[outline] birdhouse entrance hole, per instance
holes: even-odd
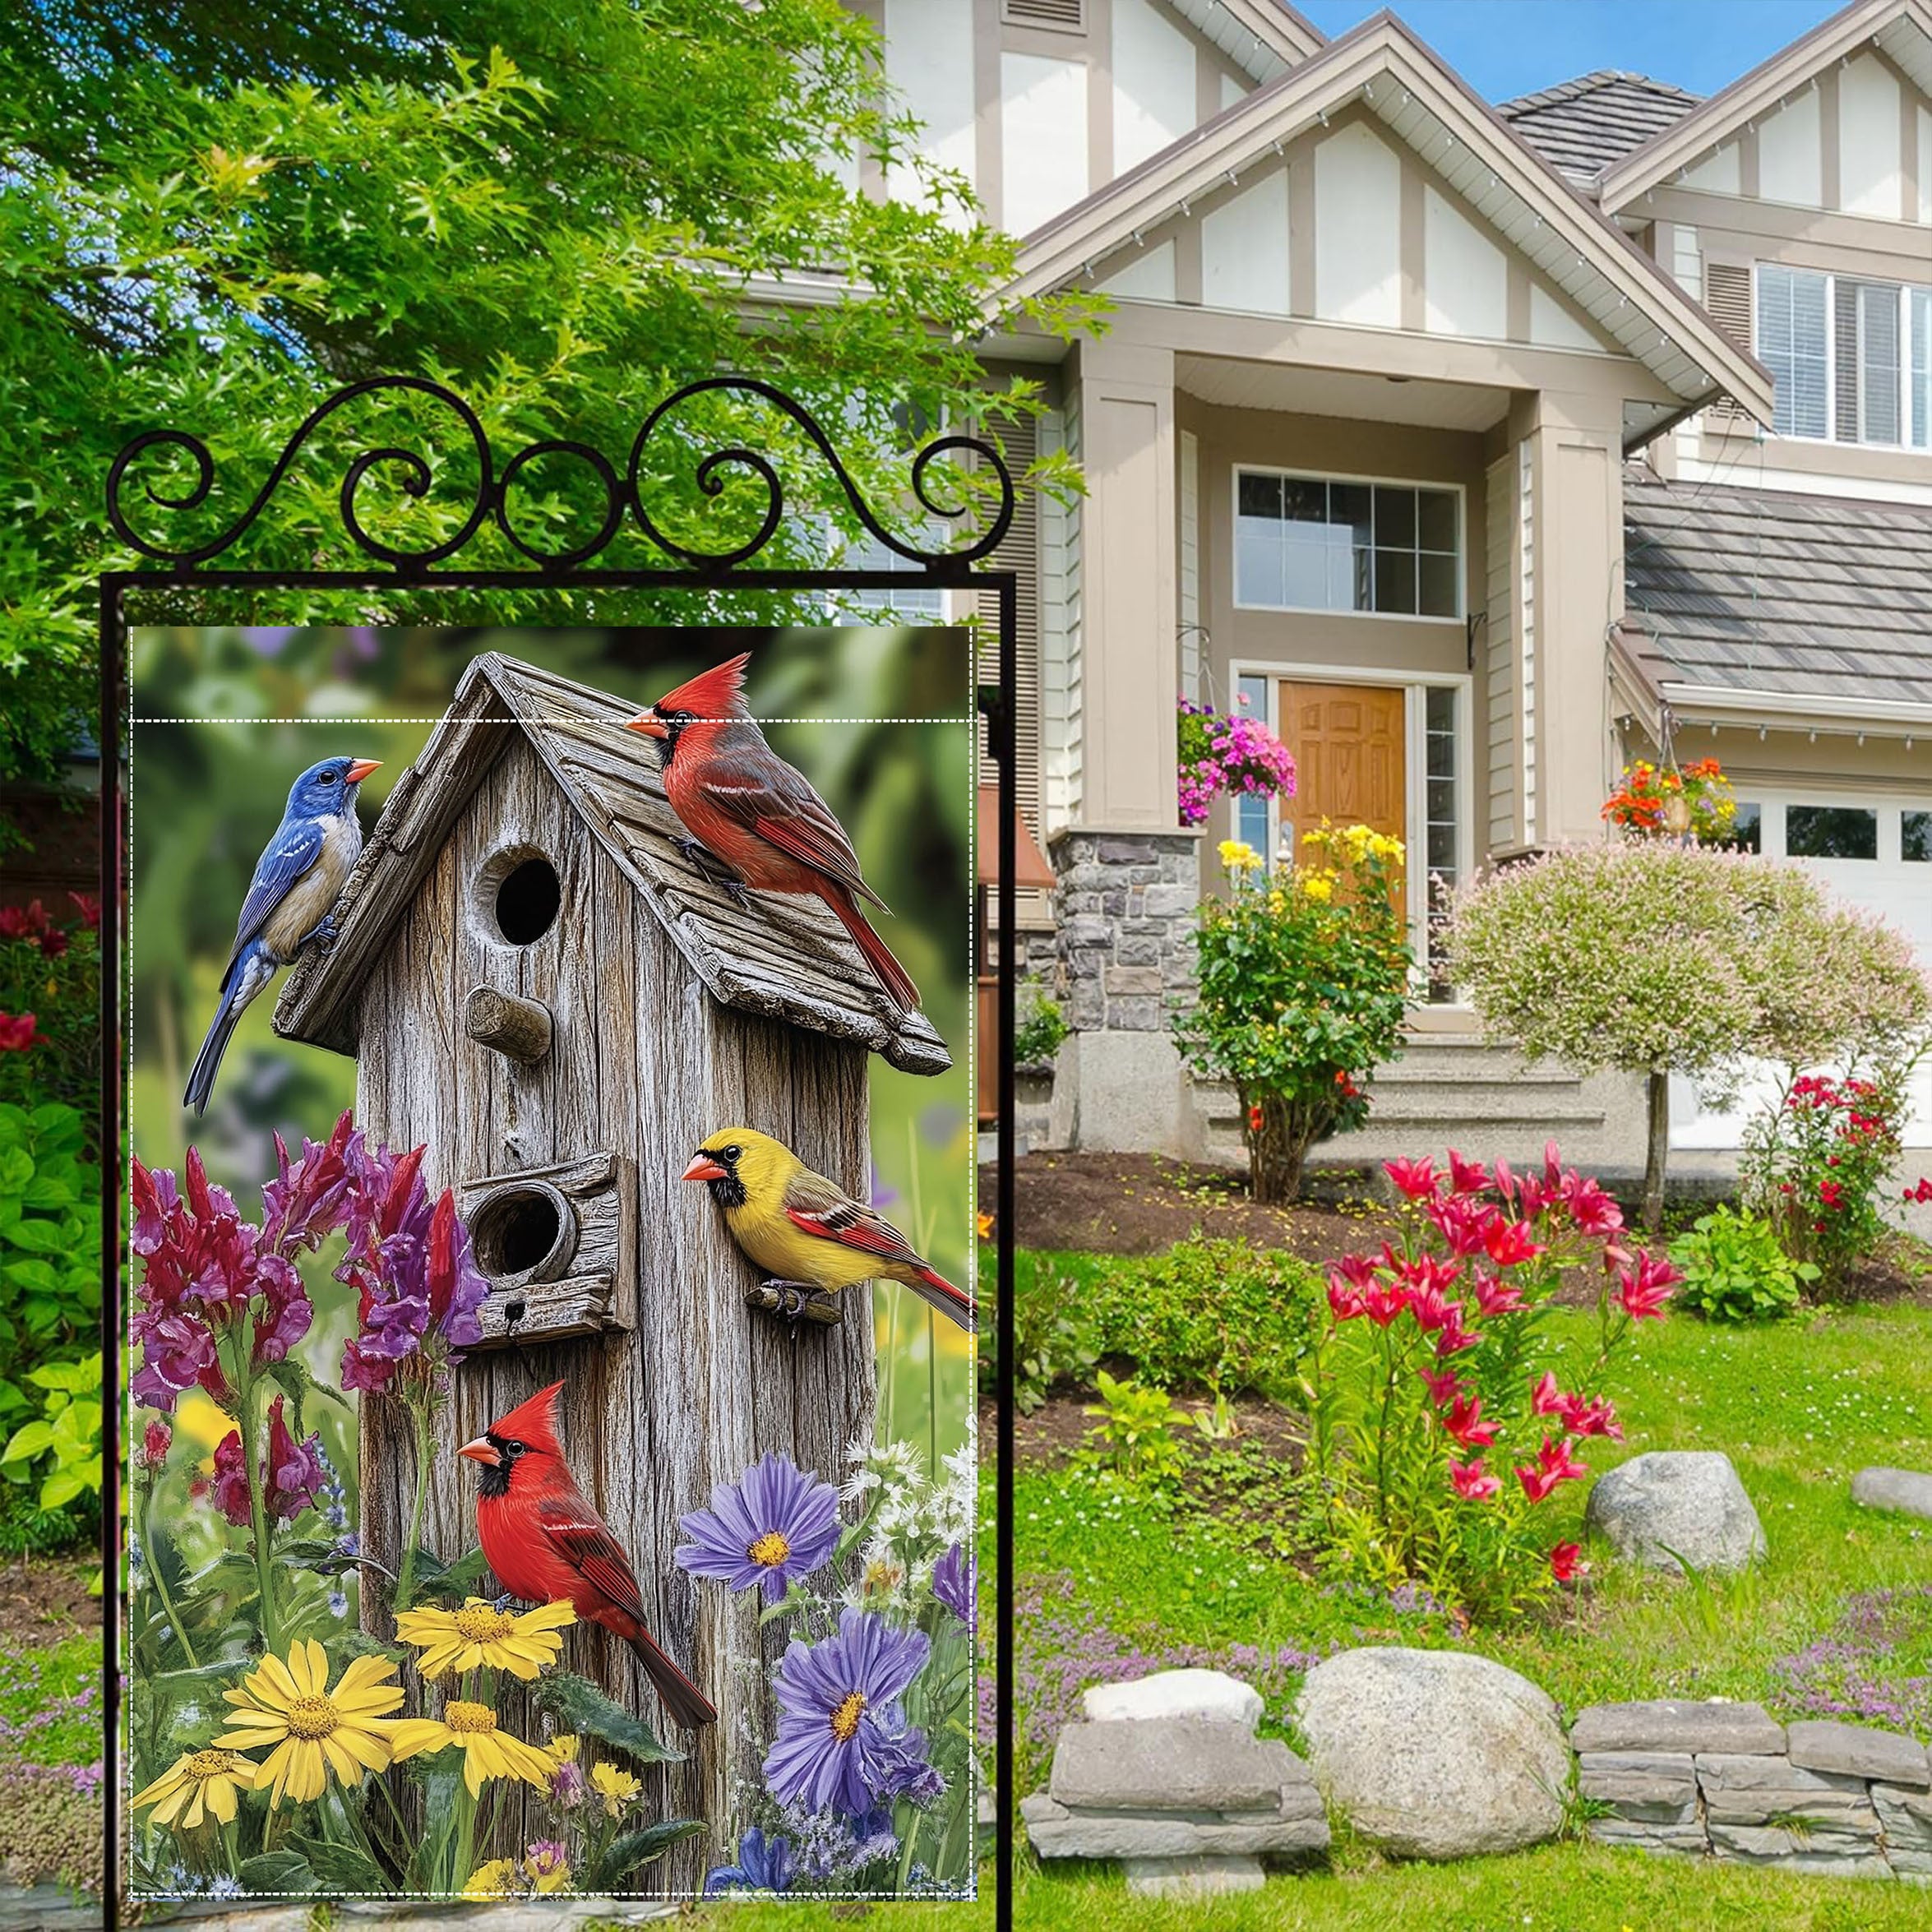
[[[489,1194],[475,1211],[470,1228],[477,1264],[497,1287],[557,1278],[571,1261],[575,1247],[576,1223],[573,1211],[555,1189],[542,1182],[505,1186]]]
[[[489,886],[494,882],[492,908],[496,928],[503,940],[514,946],[528,946],[543,936],[555,922],[561,909],[562,890],[557,873],[547,857],[524,851],[498,855],[487,870],[484,881],[486,901],[490,901]]]

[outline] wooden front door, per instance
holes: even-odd
[[[1280,736],[1296,761],[1296,794],[1281,802],[1284,841],[1299,857],[1301,834],[1327,820],[1338,826],[1363,823],[1374,830],[1407,840],[1405,691],[1398,686],[1305,682],[1284,679],[1279,690]]]

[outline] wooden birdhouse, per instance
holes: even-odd
[[[432,1186],[454,1186],[491,1291],[483,1314],[488,1339],[460,1367],[431,1475],[423,1542],[447,1560],[475,1547],[476,1483],[454,1449],[541,1386],[561,1380],[563,1444],[581,1487],[631,1555],[653,1633],[721,1712],[720,1722],[696,1735],[671,1725],[625,1646],[591,1625],[571,1631],[564,1659],[654,1723],[689,1759],[646,1775],[654,1815],[728,1821],[733,1782],[758,1771],[735,1714],[776,1660],[776,1638],[760,1639],[756,1598],[696,1583],[673,1564],[677,1521],[770,1449],[836,1481],[852,1440],[872,1435],[876,1391],[870,1301],[850,1295],[835,1325],[789,1324],[746,1306],[756,1275],[731,1242],[707,1191],[679,1178],[701,1138],[730,1123],[766,1130],[862,1199],[868,1186],[867,1055],[917,1074],[945,1070],[950,1055],[924,1015],[895,1012],[834,919],[816,900],[756,893],[741,907],[682,853],[649,741],[621,728],[637,705],[492,653],[472,662],[446,714],[390,795],[344,895],[333,948],[303,958],[275,1017],[280,1033],[357,1058],[357,1121],[372,1139],[400,1149],[426,1144]],[[409,1431],[398,1404],[373,1397],[362,1405],[362,1513],[367,1552],[393,1571],[402,1534]],[[688,1890],[719,1844],[699,1839],[644,1875],[653,1888]]]

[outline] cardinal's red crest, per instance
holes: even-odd
[[[658,699],[652,708],[659,714],[682,711],[700,719],[749,718],[751,714],[743,698],[744,670],[751,654],[746,651],[701,673]]]
[[[557,1455],[562,1452],[556,1436],[556,1402],[563,1384],[561,1380],[543,1389],[492,1424],[489,1433],[504,1440],[521,1442],[527,1447]]]

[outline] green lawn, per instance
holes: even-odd
[[[1873,1461],[1932,1467],[1932,1312],[1908,1307],[1811,1314],[1773,1327],[1723,1331],[1678,1316],[1642,1327],[1612,1379],[1628,1440],[1590,1446],[1596,1469],[1650,1448],[1717,1447],[1731,1454],[1758,1507],[1771,1545],[1768,1561],[1751,1575],[1704,1587],[1626,1569],[1596,1548],[1587,1588],[1568,1607],[1511,1630],[1476,1632],[1472,1646],[1523,1671],[1573,1710],[1598,1699],[1669,1695],[1774,1699],[1773,1661],[1823,1634],[1846,1595],[1885,1585],[1932,1583],[1932,1527],[1854,1509],[1847,1495],[1852,1471]],[[1204,1907],[1129,1899],[1118,1874],[1104,1867],[1020,1865],[1015,1923],[1045,1932],[1101,1925],[1162,1932],[1209,1923],[1232,1932],[1373,1932],[1413,1925],[1444,1932],[1916,1932],[1932,1920],[1926,1889],[1663,1859],[1573,1842],[1444,1867],[1389,1865],[1358,1845],[1341,1844],[1328,1870],[1273,1879],[1263,1893]],[[1456,1643],[1448,1620],[1330,1591],[1259,1545],[1265,1535],[1100,1488],[1070,1471],[1023,1464],[1018,1484],[1018,1552],[1036,1640],[1020,1629],[1023,1731],[1040,1703],[1076,1689],[1087,1649],[1263,1647],[1315,1652],[1359,1642]],[[991,1866],[978,1906],[880,1906],[868,1916],[887,1932],[942,1932],[992,1924]],[[830,1928],[852,1907],[749,1904],[719,1909],[719,1924],[784,1932]],[[1586,1484],[1569,1486],[1552,1537],[1579,1535]],[[1280,1726],[1295,1679],[1285,1671],[1271,1678],[1270,1721]],[[1107,1267],[1104,1257],[1053,1257],[1079,1276]],[[1557,1317],[1579,1349],[1588,1344],[1583,1320]],[[1046,1752],[1033,1749],[1022,1788],[1043,1772]]]
[[[84,1766],[98,1763],[101,1757],[101,1640],[98,1634],[77,1634],[53,1645],[0,1650],[0,1751],[7,1759],[44,1764]]]

